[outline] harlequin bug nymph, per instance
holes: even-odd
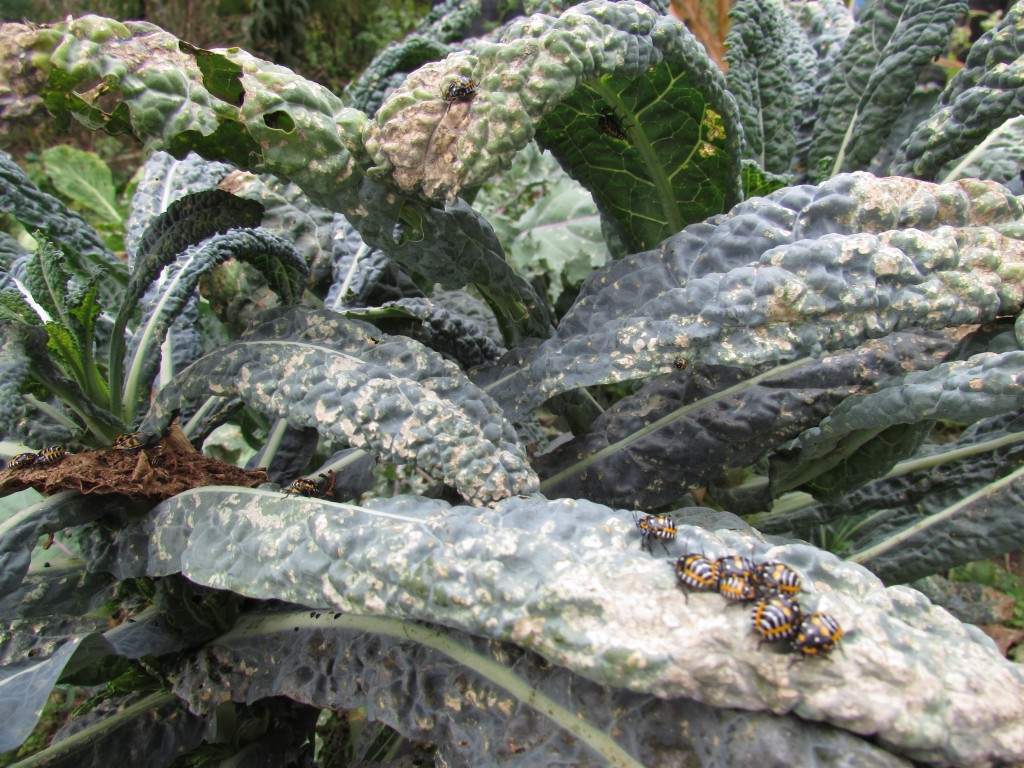
[[[618,140],[624,141],[628,140],[628,135],[625,128],[616,116],[610,112],[605,112],[598,116],[598,127],[601,132]]]
[[[461,102],[468,102],[472,100],[476,94],[477,90],[477,83],[471,78],[461,74],[457,79],[449,84],[444,92],[444,100],[450,103]]]
[[[783,563],[770,561],[757,564],[753,571],[753,582],[762,594],[767,595],[778,593],[789,595],[798,594],[802,588],[801,577],[796,571]]]
[[[667,553],[668,549],[664,542],[675,538],[678,531],[671,515],[646,515],[641,517],[634,514],[634,520],[642,535],[641,544],[641,549],[651,551],[651,538],[659,539]]]
[[[842,628],[836,619],[830,615],[819,612],[814,612],[806,616],[799,622],[798,629],[792,642],[793,648],[805,657],[827,654],[837,646],[844,633]]]
[[[66,454],[66,449],[62,446],[50,446],[44,448],[35,456],[34,463],[39,464],[50,464],[59,462]]]
[[[14,469],[34,463],[38,454],[31,452],[26,453],[21,453],[14,456],[7,462],[6,469]]]
[[[720,573],[718,584],[718,593],[731,602],[748,602],[757,598],[757,590],[753,583],[746,577],[738,575],[732,575],[722,576]]]
[[[698,591],[716,591],[718,584],[718,574],[716,564],[702,554],[692,553],[677,559],[674,568],[678,581],[685,587]]]
[[[752,624],[755,631],[761,638],[760,642],[771,642],[787,640],[791,640],[797,633],[801,618],[801,610],[797,602],[788,596],[776,594],[761,601],[753,610],[751,616]]]
[[[143,447],[139,432],[120,434],[114,440],[112,446],[113,450],[129,452],[139,450]]]
[[[719,578],[740,577],[746,580],[750,581],[754,570],[754,562],[745,556],[735,555],[731,555],[725,557],[719,558],[716,562]]]
[[[295,494],[315,498],[333,498],[336,479],[334,470],[329,470],[327,474],[321,472],[319,480],[303,477],[298,478],[290,483],[282,492],[286,494]]]

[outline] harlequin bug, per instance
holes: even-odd
[[[62,446],[50,446],[44,448],[35,455],[34,463],[39,464],[49,464],[59,462],[66,454],[66,449]]]
[[[132,433],[125,433],[117,436],[114,440],[112,446],[113,450],[129,452],[139,450],[143,447],[140,437],[140,432],[134,432]]]
[[[677,358],[673,364],[676,369],[681,370],[685,369],[688,365],[688,361],[683,358]]]
[[[605,134],[619,140],[626,141],[628,138],[626,130],[619,119],[611,112],[604,112],[597,118],[598,128]]]
[[[729,577],[739,577],[750,582],[754,569],[754,564],[750,559],[744,556],[735,555],[719,558],[716,562],[720,580]]]
[[[683,586],[698,591],[713,591],[717,589],[718,583],[718,574],[716,564],[703,555],[694,553],[678,558],[674,566],[677,578]]]
[[[761,638],[760,642],[772,642],[792,639],[796,635],[801,618],[801,609],[795,600],[785,595],[777,594],[763,600],[755,606],[751,615],[751,619],[754,630]]]
[[[669,515],[647,515],[640,517],[634,513],[634,520],[642,535],[641,549],[651,551],[651,537],[660,540],[667,553],[668,549],[664,542],[675,538],[677,531],[673,518]]]
[[[6,466],[7,469],[14,469],[34,463],[38,454],[31,452],[16,454],[9,460]]]
[[[457,102],[467,102],[473,99],[477,91],[477,83],[471,78],[461,74],[457,79],[449,84],[444,92],[443,98],[450,104]]]
[[[757,598],[757,590],[753,583],[746,577],[738,575],[734,575],[722,576],[720,573],[718,584],[718,592],[725,598],[733,602],[748,602]]]
[[[838,644],[844,633],[842,628],[836,619],[830,615],[818,611],[802,617],[795,636],[792,641],[793,648],[805,657],[826,654],[833,650]]]
[[[334,471],[329,469],[328,473],[320,473],[320,480],[303,477],[298,478],[290,483],[282,492],[286,494],[296,494],[308,497],[323,498],[333,498],[336,479]]]
[[[767,595],[778,593],[789,595],[798,594],[802,588],[801,576],[793,569],[783,563],[770,561],[757,564],[753,571],[752,580],[762,594]]]

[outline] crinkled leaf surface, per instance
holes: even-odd
[[[1024,8],[1015,4],[1009,8],[999,23],[973,44],[962,69],[950,82],[940,99],[930,119],[919,127],[900,148],[892,172],[927,179],[935,178],[942,166],[974,150],[988,134],[1009,119],[1020,116],[1022,109],[1021,73],[1024,61],[1019,54],[1024,41]]]
[[[942,182],[960,178],[978,178],[991,179],[1007,185],[1020,181],[1020,174],[1024,164],[1024,116],[1017,116],[1008,119],[989,133],[987,137],[950,167],[944,168],[940,174]]]
[[[366,449],[390,462],[414,464],[430,475],[455,487],[476,505],[536,489],[536,477],[512,429],[493,400],[471,384],[459,368],[431,350],[404,336],[389,337],[370,325],[329,312],[296,310],[276,315],[237,341],[198,361],[160,394],[142,428],[146,433],[161,434],[175,412],[185,404],[211,394],[236,394],[257,410],[287,419],[295,427],[314,427],[327,437]]]
[[[886,137],[888,127],[902,111],[916,84],[918,73],[935,57],[946,50],[950,33],[957,16],[965,10],[964,0],[876,0],[869,4],[844,43],[842,51],[823,90],[808,165],[813,170],[821,160],[831,157],[832,173],[866,168]]]
[[[943,185],[857,173],[840,175],[818,187],[793,187],[743,204],[731,215],[689,227],[658,250],[622,260],[594,273],[553,336],[477,378],[513,419],[554,395],[579,387],[670,373],[678,360],[749,368],[847,347],[909,327],[940,328],[990,320],[1001,314],[1016,314],[1024,302],[1024,241],[1005,236],[991,225],[1019,220],[1022,206],[1005,188],[991,182],[960,182]]]
[[[118,561],[136,575],[182,573],[191,581],[261,599],[279,599],[317,608],[432,622],[521,646],[598,683],[668,698],[688,697],[716,706],[794,714],[807,719],[830,722],[857,733],[871,733],[884,746],[914,759],[966,764],[1024,759],[1024,671],[1002,657],[991,641],[906,587],[886,588],[866,570],[804,544],[771,545],[754,532],[736,531],[736,517],[693,508],[687,515],[725,527],[713,532],[680,522],[679,537],[666,545],[674,555],[693,548],[715,558],[730,552],[788,563],[804,576],[803,605],[834,614],[846,630],[843,653],[802,664],[755,641],[746,611],[731,610],[719,595],[694,593],[682,599],[670,561],[643,552],[630,512],[583,501],[514,496],[486,512],[422,498],[377,499],[361,507],[286,497],[280,493],[223,487],[192,490],[161,503],[133,534],[129,527]]]
[[[365,144],[377,164],[371,174],[434,200],[451,200],[462,190],[480,185],[510,161],[537,134],[541,145],[552,150],[569,172],[591,190],[603,211],[613,217],[632,247],[650,247],[687,224],[723,210],[739,198],[739,166],[742,135],[735,103],[726,90],[723,76],[683,25],[636,2],[578,4],[556,17],[539,14],[511,23],[498,42],[483,42],[416,71],[387,99],[365,131]],[[450,103],[441,98],[448,86],[462,75],[472,77],[480,86],[472,101]],[[626,140],[604,134],[598,120],[607,111],[627,134]]]
[[[796,718],[707,707],[688,698],[662,701],[646,695],[608,689],[519,648],[457,631],[407,621],[327,611],[293,611],[247,616],[229,633],[204,647],[176,681],[175,689],[197,711],[207,711],[219,701],[207,682],[213,674],[221,685],[219,694],[243,702],[281,695],[327,709],[353,709],[365,706],[367,719],[388,724],[408,739],[428,741],[438,747],[447,766],[651,765],[672,759],[687,761],[695,753],[706,767],[757,768],[769,753],[777,765],[823,766],[855,753],[859,766],[904,766],[900,759],[842,730]]]
[[[620,400],[593,423],[590,433],[558,447],[538,462],[545,495],[568,496],[648,509],[660,507],[682,497],[688,488],[720,480],[729,469],[745,467],[817,423],[850,394],[868,390],[909,368],[934,366],[953,345],[951,339],[904,332],[845,352],[778,371],[771,369],[753,378],[736,369],[696,365],[654,380],[633,395]]]

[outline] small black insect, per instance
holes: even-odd
[[[16,454],[9,460],[6,466],[7,469],[14,469],[34,463],[38,454],[31,452]]]
[[[651,538],[658,539],[668,553],[668,549],[664,542],[675,538],[678,531],[671,515],[645,515],[641,517],[634,513],[634,520],[642,535],[641,544],[641,549],[651,551]]]
[[[319,480],[303,477],[298,478],[290,483],[282,492],[286,494],[295,494],[315,498],[333,498],[336,479],[334,471],[329,469],[328,473],[320,473]]]
[[[800,622],[795,636],[792,642],[793,648],[805,657],[828,654],[837,646],[844,633],[838,621],[831,615],[819,612],[814,612],[804,617]]]
[[[766,595],[777,593],[792,595],[798,594],[802,588],[801,576],[792,568],[780,562],[767,561],[758,564],[754,567],[752,578],[759,591]]]
[[[444,100],[450,103],[471,101],[477,93],[477,83],[471,78],[461,74],[456,80],[450,83],[444,92]]]
[[[777,594],[763,600],[754,607],[751,616],[752,624],[755,631],[760,637],[762,642],[773,642],[793,639],[797,633],[801,618],[801,610],[796,601],[787,596]]]
[[[628,135],[620,120],[611,112],[605,112],[598,116],[597,122],[599,130],[613,138],[624,141],[628,141]]]
[[[143,447],[140,437],[140,432],[135,432],[131,433],[125,433],[117,436],[114,440],[112,446],[113,450],[123,451],[127,452],[139,450]]]
[[[35,456],[34,463],[39,464],[50,464],[59,462],[66,454],[66,449],[62,446],[50,446],[44,448]]]

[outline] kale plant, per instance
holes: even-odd
[[[15,750],[29,737],[54,686],[77,686],[89,696],[44,748],[17,765],[399,764],[500,765],[992,765],[1024,762],[1024,675],[978,628],[963,623],[905,583],[1024,546],[1019,516],[1024,357],[1024,204],[1019,198],[1024,9],[1011,8],[943,88],[921,76],[945,47],[962,2],[874,0],[855,22],[840,1],[738,0],[733,7],[727,76],[663,6],[593,0],[562,10],[540,4],[481,38],[466,39],[482,3],[451,4],[379,56],[345,98],[239,49],[201,50],[149,24],[88,16],[47,26],[0,25],[0,126],[41,114],[140,139],[150,150],[124,235],[127,265],[83,221],[4,158],[0,208],[35,238],[34,251],[5,236],[2,245],[0,421],[11,452],[38,452],[0,474],[0,489],[43,491],[0,524],[5,629],[0,677],[0,749]],[[536,156],[535,142],[594,197],[587,241],[609,259],[578,284],[555,271],[541,287],[513,268],[484,210],[510,165]],[[832,615],[844,633],[833,652],[805,655],[757,638],[749,611],[677,582],[682,555],[781,562],[801,575],[800,609]],[[547,183],[504,198],[534,238],[563,237],[574,223],[538,217]],[[195,450],[220,425],[233,425],[254,454],[244,470]],[[775,608],[766,624],[806,649],[827,650],[839,631],[825,621],[797,626]],[[845,526],[845,560],[805,542],[825,523]],[[386,488],[398,465],[418,472],[401,494]],[[551,280],[572,293],[571,306],[550,306]]]

